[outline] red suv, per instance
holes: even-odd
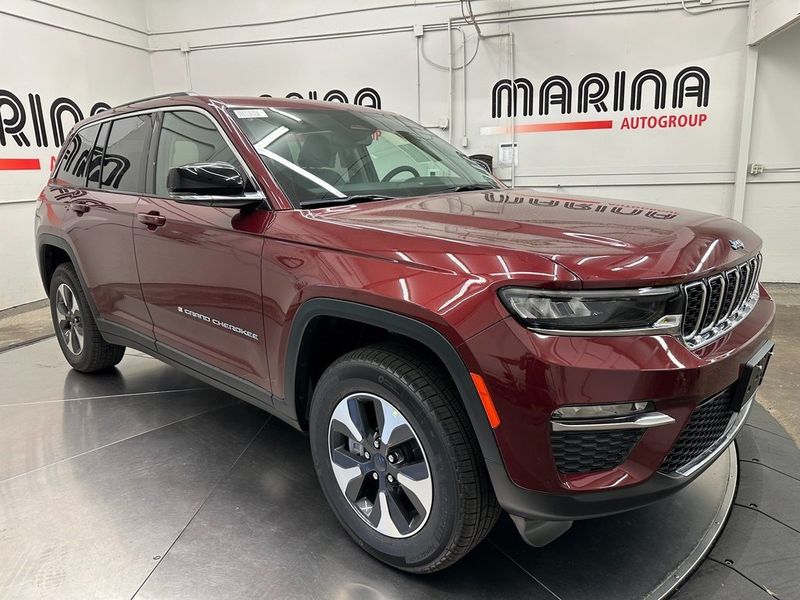
[[[59,342],[69,364],[84,373],[117,365],[127,346],[144,351],[309,432],[312,455],[322,490],[345,530],[369,553],[393,566],[412,572],[433,572],[454,563],[488,534],[502,509],[510,514],[526,542],[542,546],[566,531],[572,521],[634,509],[670,495],[685,486],[726,449],[744,422],[772,351],[773,302],[758,283],[761,241],[752,231],[727,218],[686,210],[508,189],[478,165],[426,129],[399,115],[337,103],[174,94],[112,109],[76,124],[39,199],[36,222],[39,264]]]

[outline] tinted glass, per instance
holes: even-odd
[[[144,193],[144,189],[149,142],[152,129],[152,120],[150,115],[140,115],[115,120],[112,122],[103,162],[101,188],[136,193]]]
[[[439,193],[459,188],[490,189],[499,187],[498,182],[455,148],[421,126],[401,116],[371,111],[337,108],[232,108],[230,112],[289,197],[299,206],[315,206],[328,201],[334,202],[361,201],[383,196],[405,197]]]
[[[92,151],[100,126],[99,124],[83,128],[74,136],[70,139],[59,166],[56,178],[56,184],[67,187],[84,187],[86,183],[87,169]]]
[[[100,187],[100,182],[102,173],[103,157],[108,137],[109,132],[111,128],[111,122],[104,122],[101,126],[94,148],[89,159],[87,183],[87,187],[96,189]]]
[[[155,193],[165,197],[169,195],[167,188],[167,177],[170,169],[198,162],[225,162],[231,164],[244,176],[244,172],[230,147],[212,121],[205,115],[192,111],[165,112],[159,138],[155,174]]]

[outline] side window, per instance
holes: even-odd
[[[89,126],[82,129],[70,139],[62,157],[55,179],[55,183],[61,186],[83,188],[86,184],[86,179],[90,157],[100,126],[99,124]]]
[[[145,181],[148,149],[152,130],[152,119],[150,115],[140,115],[113,120],[108,136],[102,168],[100,187],[106,189],[137,193],[143,193],[145,189]]]
[[[107,121],[102,124],[93,149],[90,156],[87,169],[88,173],[87,182],[87,187],[91,189],[95,189],[99,188],[102,174],[103,158],[111,125],[111,121]]]
[[[226,141],[209,117],[193,111],[177,111],[164,113],[158,145],[155,173],[155,194],[168,198],[167,179],[170,169],[198,162],[228,162],[244,175],[244,170]]]

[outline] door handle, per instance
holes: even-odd
[[[82,202],[73,202],[69,204],[73,211],[79,215],[84,214],[89,211],[91,207],[87,204]]]
[[[166,217],[159,215],[157,211],[152,211],[148,213],[137,213],[137,220],[141,223],[146,225],[151,230],[166,224]]]

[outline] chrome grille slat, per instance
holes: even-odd
[[[757,297],[756,291],[763,257],[759,254],[751,258],[734,268],[682,286],[686,304],[683,317],[683,341],[691,348],[697,348],[712,341],[731,329],[748,315],[756,303]]]
[[[722,319],[726,318],[736,309],[735,300],[739,291],[740,277],[738,269],[732,269],[725,272],[726,286],[726,290],[721,315]]]
[[[686,309],[683,321],[683,330],[685,338],[690,338],[697,334],[701,326],[704,315],[704,308],[706,297],[706,287],[704,281],[699,281],[684,285],[684,292],[686,299]],[[696,305],[696,312],[693,311]]]
[[[736,302],[737,310],[740,308],[743,302],[747,297],[750,284],[750,268],[749,263],[745,263],[739,267],[741,273],[744,281],[741,292]]]
[[[706,304],[706,308],[702,323],[701,332],[710,330],[717,322],[721,308],[724,291],[724,279],[720,274],[712,277],[708,278],[708,295]]]

